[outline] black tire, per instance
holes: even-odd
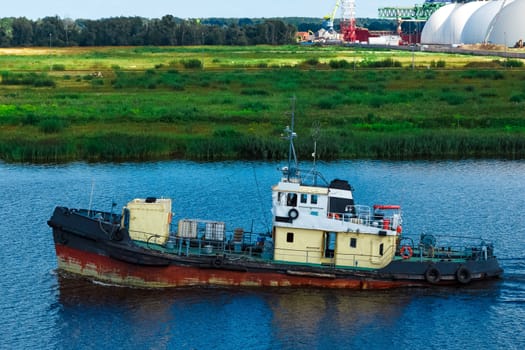
[[[464,266],[460,266],[456,272],[456,275],[457,281],[461,283],[462,284],[468,284],[472,280],[472,276],[471,272],[468,268]]]
[[[289,210],[288,215],[289,219],[294,220],[298,218],[299,214],[297,210],[292,208],[292,209]]]
[[[124,233],[123,230],[125,229],[118,229],[113,233],[112,238],[115,241],[122,241],[124,237]]]
[[[439,270],[434,266],[430,266],[426,271],[425,273],[425,277],[426,281],[432,284],[436,284],[440,281],[441,277],[441,274]]]
[[[222,259],[219,257],[218,257],[214,260],[214,264],[216,267],[220,267],[222,264]]]

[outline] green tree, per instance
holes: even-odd
[[[31,21],[24,17],[19,18],[14,18],[12,25],[12,38],[11,42],[13,46],[28,46],[33,45],[33,25]]]

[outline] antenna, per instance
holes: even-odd
[[[314,141],[314,150],[312,154],[313,160],[313,169],[314,175],[317,171],[316,168],[317,150],[316,152],[317,146],[317,141],[319,137],[320,133],[320,123],[319,121],[315,121],[312,125],[311,135]],[[314,185],[317,185],[317,178],[318,177],[314,176]]]
[[[319,139],[320,131],[320,122],[318,121],[314,121],[312,125],[311,134],[312,138],[314,141],[314,152],[312,153],[313,161],[314,168],[315,168],[317,155],[316,151],[317,141]]]
[[[90,215],[92,205],[93,195],[95,182],[93,178],[92,181],[90,197],[88,209],[88,218]]]

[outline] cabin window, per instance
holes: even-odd
[[[287,239],[286,239],[288,243],[293,243],[294,239],[294,233],[292,232],[288,232],[287,235]]]
[[[382,256],[384,255],[384,245],[382,242],[379,246],[379,255]]]
[[[291,206],[293,207],[297,206],[297,194],[295,193],[288,193],[287,196],[287,206]]]
[[[300,202],[303,204],[306,204],[307,202],[307,196],[308,198],[307,194],[301,194]]]
[[[311,195],[311,204],[317,204],[318,202],[318,195]]]
[[[352,248],[356,248],[357,246],[357,239],[355,238],[351,238],[350,241],[350,247]]]

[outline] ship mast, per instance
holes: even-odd
[[[294,132],[295,114],[295,103],[296,99],[295,95],[292,99],[291,127],[288,125],[284,131],[289,142],[288,167],[286,171],[288,181],[296,181],[299,177],[298,164],[297,157],[295,149],[293,139],[298,135]]]

